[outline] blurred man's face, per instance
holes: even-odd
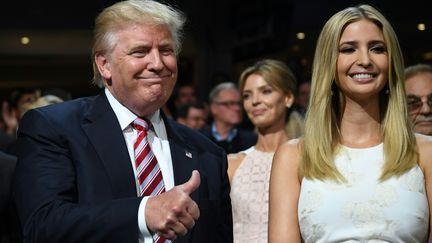
[[[207,118],[207,114],[205,110],[192,107],[189,110],[188,115],[186,119],[186,126],[187,126],[193,129],[201,129],[205,127],[206,125]]]
[[[176,102],[176,106],[178,107],[184,104],[191,103],[195,102],[196,100],[195,90],[193,86],[183,86],[179,88],[178,92],[178,96]]]
[[[311,86],[309,82],[305,82],[301,84],[298,91],[298,95],[296,98],[296,103],[300,106],[305,109],[307,108],[310,94],[310,90]]]
[[[405,81],[405,87],[407,95],[408,106],[410,117],[414,127],[414,131],[423,134],[428,135],[432,135],[432,73],[424,72],[413,76]]]
[[[242,112],[241,99],[239,91],[232,89],[227,89],[219,92],[218,96],[215,100],[211,105],[211,112],[215,122],[219,122],[224,123],[227,125],[236,126],[242,122]]]

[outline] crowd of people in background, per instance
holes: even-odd
[[[60,156],[63,168],[58,168],[69,181],[56,177],[58,183],[65,183],[64,191],[48,192],[56,200],[48,202],[52,210],[59,210],[57,203],[65,203],[70,211],[80,211],[71,216],[61,232],[66,235],[88,213],[85,208],[75,208],[80,190],[89,197],[83,197],[91,203],[106,200],[111,206],[102,206],[107,210],[133,205],[140,213],[147,204],[151,206],[168,201],[167,191],[176,190],[169,198],[176,202],[186,194],[190,208],[196,209],[195,200],[214,212],[201,211],[203,221],[199,221],[196,210],[185,209],[179,222],[171,222],[167,215],[178,215],[166,208],[162,216],[154,210],[152,216],[165,221],[166,225],[157,224],[145,215],[136,226],[136,215],[111,225],[114,229],[122,229],[121,222],[137,228],[129,231],[137,239],[193,239],[197,242],[219,232],[202,231],[191,236],[189,230],[198,222],[200,227],[211,222],[218,211],[218,222],[225,227],[232,225],[232,230],[223,229],[220,239],[237,242],[320,242],[379,237],[402,242],[426,242],[430,215],[431,187],[432,95],[432,65],[423,63],[404,67],[400,48],[391,25],[379,11],[366,4],[345,9],[332,16],[325,25],[319,37],[311,76],[304,80],[296,77],[285,61],[263,58],[244,69],[236,81],[223,80],[211,88],[206,99],[199,99],[194,83],[176,84],[176,57],[180,42],[178,35],[183,24],[181,13],[162,4],[145,1],[129,0],[110,9],[124,17],[125,24],[108,27],[102,24],[120,21],[106,12],[101,14],[97,31],[113,34],[124,30],[117,38],[126,43],[131,39],[165,40],[159,45],[169,49],[158,67],[150,67],[155,60],[143,60],[146,72],[165,75],[169,87],[152,97],[146,92],[138,93],[142,87],[131,88],[127,75],[112,67],[122,66],[105,53],[112,50],[114,56],[127,53],[108,48],[110,41],[104,38],[94,44],[94,77],[103,91],[94,99],[74,101],[70,93],[62,89],[23,88],[12,91],[9,97],[3,97],[0,125],[0,243],[19,242],[24,229],[27,238],[37,237],[33,231],[45,236],[56,233],[42,222],[45,218],[58,223],[60,218],[48,211],[40,213],[38,222],[49,228],[39,231],[38,225],[24,225],[17,220],[12,195],[12,182],[17,160],[22,156],[26,167],[21,168],[20,178],[24,181],[33,165],[40,169],[30,176],[46,176],[44,169],[54,164],[32,164],[30,155],[41,160],[45,156]],[[140,133],[124,121],[141,117],[148,126],[149,143],[157,159],[166,159],[175,167],[162,167],[160,176],[167,180],[160,194],[155,194],[141,202],[116,203],[119,198],[123,200],[135,193],[135,180],[127,193],[120,186],[117,196],[103,191],[83,189],[77,176],[86,178],[86,182],[100,185],[79,168],[72,168],[74,163],[92,169],[95,177],[101,173],[85,163],[75,149],[86,151],[86,159],[98,157],[84,149],[77,137],[93,139],[96,133],[78,131],[60,131],[56,134],[41,130],[52,123],[67,130],[49,111],[63,114],[63,119],[70,119],[72,112],[97,120],[100,114],[108,123],[107,129],[119,129],[117,116],[121,126],[116,137],[127,142],[121,158],[135,157],[135,146],[129,138]],[[43,203],[43,194],[25,214],[21,214],[21,220],[29,220]],[[177,160],[208,164],[196,174],[197,167],[182,169]],[[417,207],[416,213],[397,211],[408,201],[410,207]],[[108,118],[96,110],[87,110],[89,103],[112,115]],[[142,36],[135,33],[127,23],[138,24]],[[21,133],[21,149],[17,141],[23,117],[26,121]],[[104,232],[92,239],[106,239],[111,233]],[[38,109],[63,102],[62,108]],[[29,156],[23,156],[24,144],[32,150]],[[80,121],[68,120],[70,127],[77,128]],[[147,50],[157,53],[162,47],[148,46]],[[38,122],[35,132],[28,114]],[[81,240],[93,231],[84,228]],[[221,201],[212,205],[209,194]],[[114,239],[121,239],[125,235],[112,233]],[[138,167],[128,172],[138,177]],[[31,185],[33,181],[26,181],[20,188]],[[181,181],[174,177],[174,173],[181,173]],[[371,216],[360,214],[371,210]],[[156,94],[154,88],[144,87]],[[28,112],[34,109],[45,113]],[[407,231],[398,230],[401,224]],[[204,158],[209,161],[194,161]]]

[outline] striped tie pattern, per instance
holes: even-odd
[[[133,123],[133,127],[138,131],[138,135],[137,139],[134,144],[135,163],[137,174],[137,178],[139,186],[139,196],[152,196],[160,194],[165,192],[165,188],[163,180],[161,171],[156,158],[152,151],[147,138],[147,132],[151,123],[150,123],[145,120],[140,118],[136,118]],[[154,233],[153,239],[155,243],[168,243],[172,241],[170,241]]]

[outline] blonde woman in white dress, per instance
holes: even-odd
[[[234,242],[252,242],[256,243],[267,242],[268,200],[268,188],[271,166],[274,153],[278,147],[289,139],[285,126],[289,111],[294,101],[295,78],[291,71],[282,61],[265,59],[244,70],[240,77],[239,86],[243,99],[243,106],[251,122],[255,125],[258,136],[256,145],[245,151],[235,154],[228,155],[228,173],[231,183],[231,196],[233,215]]]
[[[403,82],[403,57],[395,34],[390,24],[380,12],[367,4],[343,9],[329,19],[319,36],[313,66],[311,97],[306,117],[305,132],[303,139],[289,141],[280,147],[275,154],[270,179],[269,225],[269,242],[315,242],[427,242],[429,236],[430,204],[432,200],[432,142],[427,137],[413,133],[409,120]]]

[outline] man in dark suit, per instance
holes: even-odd
[[[0,151],[0,243],[7,243],[18,242],[16,228],[16,224],[17,226],[15,211],[12,204],[11,189],[12,176],[16,165],[16,157]]]
[[[79,99],[28,111],[21,122],[18,133],[19,152],[14,189],[16,203],[25,242],[162,242],[161,237],[176,242],[232,242],[232,226],[231,205],[229,196],[230,188],[227,176],[226,153],[201,134],[167,119],[160,109],[169,98],[177,78],[177,64],[176,59],[180,46],[180,33],[185,20],[180,12],[155,1],[141,0],[129,0],[119,2],[104,10],[96,19],[93,51],[95,83],[105,87],[98,96]],[[134,155],[139,149],[140,130],[132,124],[138,117],[150,124],[146,135],[147,143],[157,159],[157,173],[163,177],[161,193],[151,196],[138,196],[142,189],[139,179],[142,174]]]

